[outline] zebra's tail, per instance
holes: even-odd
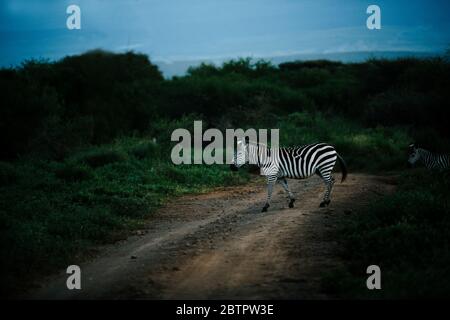
[[[347,167],[345,162],[341,156],[337,153],[336,152],[339,161],[342,173],[342,176],[341,183],[344,182],[347,176]]]

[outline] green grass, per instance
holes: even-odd
[[[450,268],[450,174],[437,172],[431,173],[426,170],[413,170],[403,174],[400,179],[399,190],[395,193],[373,203],[366,212],[352,217],[347,220],[338,235],[344,247],[343,257],[347,263],[345,267],[329,274],[324,280],[325,289],[344,297],[360,298],[450,298],[450,281],[448,275]],[[382,276],[382,290],[369,291],[365,286],[367,265],[380,265]]]
[[[60,162],[31,159],[24,159],[13,164],[0,163],[1,184],[0,191],[0,240],[3,244],[0,249],[2,281],[2,296],[12,294],[14,289],[18,291],[36,276],[54,271],[71,263],[82,260],[92,246],[114,241],[124,236],[126,232],[141,225],[147,217],[167,199],[182,194],[206,191],[213,187],[243,183],[249,178],[245,171],[239,174],[231,172],[227,166],[220,165],[206,166],[197,165],[185,166],[174,166],[164,156],[152,157],[156,154],[164,155],[164,149],[144,139],[123,138],[110,145],[89,148],[78,152]]]
[[[372,172],[397,170],[405,167],[407,158],[407,147],[411,139],[407,132],[407,130],[401,127],[389,127],[365,128],[356,122],[340,117],[334,115],[330,116],[320,113],[298,112],[285,117],[279,120],[276,127],[281,128],[280,133],[280,145],[301,145],[316,142],[326,142],[334,145],[341,156],[345,159],[350,171],[367,171]]]

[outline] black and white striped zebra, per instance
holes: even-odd
[[[325,143],[316,143],[299,147],[273,148],[268,147],[262,144],[242,140],[238,141],[237,148],[231,166],[231,170],[236,170],[244,164],[249,163],[258,165],[267,179],[268,191],[267,200],[262,210],[263,213],[269,208],[273,187],[278,180],[289,195],[289,208],[294,207],[295,198],[288,186],[286,178],[299,179],[304,179],[316,174],[322,178],[326,186],[326,190],[322,201],[319,207],[324,207],[329,205],[331,192],[334,182],[332,175],[332,171],[338,158],[342,169],[342,183],[347,175],[347,169],[344,161],[341,156],[337,153],[334,147]]]
[[[444,170],[450,168],[450,154],[440,154],[434,153],[422,148],[417,147],[414,143],[409,146],[411,152],[410,153],[408,161],[410,165],[414,165],[418,163],[422,163],[427,169],[436,170]]]

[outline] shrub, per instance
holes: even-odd
[[[405,128],[388,128],[384,127],[370,128],[365,128],[348,119],[322,113],[301,112],[297,112],[280,118],[277,127],[280,128],[280,144],[288,146],[303,145],[318,142],[326,142],[335,146],[337,150],[346,161],[350,170],[362,170],[373,171],[386,170],[390,171],[405,167],[407,158],[406,149],[411,140]],[[370,155],[370,161],[367,161],[367,155]]]
[[[57,168],[55,171],[55,174],[58,178],[68,182],[77,182],[86,180],[92,177],[92,173],[89,167],[86,166],[86,165],[74,163],[65,163]]]
[[[96,149],[83,154],[78,157],[78,161],[86,164],[93,168],[104,166],[111,163],[127,160],[125,154],[119,151],[111,149]]]
[[[159,152],[157,144],[153,142],[142,142],[132,148],[129,152],[134,156],[139,159],[152,158],[158,156],[159,156]]]
[[[0,186],[7,186],[15,182],[17,177],[16,169],[15,168],[12,164],[0,161]]]

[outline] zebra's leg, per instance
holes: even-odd
[[[277,176],[267,176],[267,192],[268,190],[267,200],[261,212],[266,212],[268,208],[270,205],[271,198],[273,190],[273,186],[274,186],[277,180]]]
[[[331,201],[330,199],[331,191],[335,181],[335,179],[330,175],[327,179],[323,178],[326,185],[326,189],[323,200],[320,204],[320,207],[324,207],[329,205]]]
[[[293,194],[290,189],[287,182],[286,178],[282,178],[280,181],[281,184],[286,192],[288,192],[289,200],[290,198],[289,204],[289,208],[293,208],[294,206],[295,199]]]

